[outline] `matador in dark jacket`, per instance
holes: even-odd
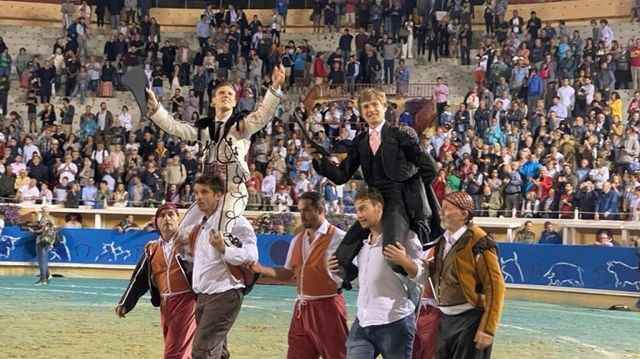
[[[424,247],[432,246],[432,238],[438,238],[441,233],[437,203],[430,186],[437,173],[435,162],[429,154],[421,150],[416,132],[410,127],[396,127],[384,122],[384,116],[386,109],[386,97],[384,93],[374,89],[365,89],[359,95],[359,105],[363,117],[368,125],[368,129],[358,134],[349,146],[346,158],[338,165],[316,152],[313,163],[315,171],[337,184],[345,184],[361,166],[366,184],[379,190],[384,197],[383,228],[383,246],[393,244],[400,238],[406,238],[409,230],[416,232]],[[349,230],[335,254],[341,268],[345,288],[350,288],[349,284],[357,275],[357,268],[352,262],[360,250],[369,233],[356,222]],[[392,266],[396,272],[405,274],[399,266]]]

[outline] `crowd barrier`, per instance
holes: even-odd
[[[507,243],[499,243],[500,263],[507,283],[519,285],[529,285],[631,292],[640,292],[640,273],[639,268],[640,254],[636,248],[608,248],[587,246],[537,245]],[[66,266],[93,267],[109,268],[126,266],[132,268],[138,260],[146,242],[158,238],[157,233],[134,230],[123,233],[113,230],[89,229],[62,229],[59,235],[59,240],[50,253],[50,259],[53,264],[62,264]],[[33,234],[18,227],[12,226],[4,228],[0,239],[0,264],[31,263],[35,261],[35,239]],[[268,266],[283,266],[292,236],[268,235],[258,235],[259,258],[261,263]]]

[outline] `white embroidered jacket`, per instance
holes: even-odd
[[[240,127],[240,132],[234,125],[231,129],[225,139],[222,140],[218,146],[210,148],[208,162],[210,163],[216,160],[223,164],[228,165],[232,165],[241,171],[231,168],[230,173],[242,174],[248,176],[249,170],[245,159],[247,155],[251,144],[250,137],[263,128],[273,119],[282,94],[281,90],[274,90],[270,88],[267,92],[264,98],[255,111],[249,114],[242,120],[243,124]],[[174,120],[171,114],[161,105],[155,113],[151,116],[151,120],[167,133],[187,141],[195,141],[200,140],[204,146],[211,141],[208,128],[200,129],[200,137],[198,137],[198,128],[190,124]]]

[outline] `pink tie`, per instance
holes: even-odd
[[[375,155],[380,146],[381,141],[379,132],[376,130],[372,130],[369,135],[369,142],[372,153]]]

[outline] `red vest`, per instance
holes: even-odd
[[[175,252],[172,250],[172,257],[170,267],[168,267],[163,248],[159,242],[153,242],[148,248],[150,257],[153,283],[157,286],[160,294],[176,293],[183,292],[190,290],[189,284],[179,265],[178,261],[175,257]]]
[[[314,240],[311,244],[311,250],[305,262],[303,259],[303,241],[306,240],[304,231],[299,234],[292,250],[291,265],[296,277],[297,283],[297,290],[300,295],[315,296],[328,296],[337,294],[337,283],[330,277],[327,265],[327,257],[326,253],[336,229],[331,224],[328,229],[327,233]]]

